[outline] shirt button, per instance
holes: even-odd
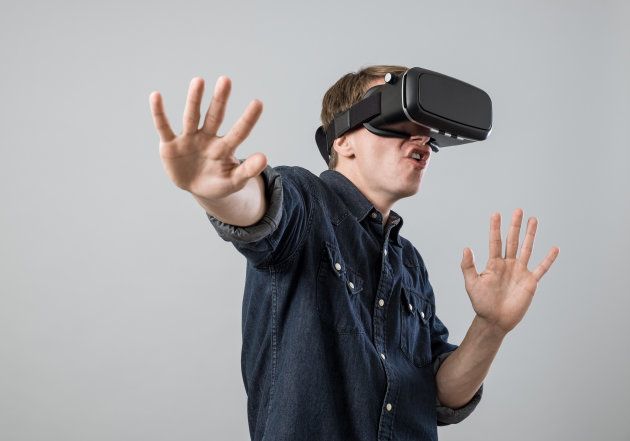
[[[385,248],[383,252],[386,257],[388,252],[387,250],[387,248],[386,250]]]
[[[387,403],[386,406],[387,411],[391,411],[392,409],[392,407],[391,403]]]
[[[380,355],[383,360],[385,360],[385,356],[382,352]]]
[[[349,281],[348,284],[349,288],[352,290],[354,289],[354,285],[353,283]]]
[[[384,306],[384,301],[383,299],[379,299],[378,303],[380,307]]]
[[[422,319],[426,318],[425,317],[425,315],[423,311],[421,311],[420,314]]]
[[[408,306],[410,312],[414,311],[413,310],[413,307],[410,303]],[[423,315],[423,312],[421,312],[421,315]]]
[[[339,271],[341,270],[341,265],[339,263],[335,263],[334,265],[336,270]]]
[[[377,218],[377,214],[376,212],[372,212],[371,215],[372,218],[375,219]]]

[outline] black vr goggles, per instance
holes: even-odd
[[[405,138],[416,135],[425,135],[430,137],[428,144],[435,153],[439,148],[485,140],[491,131],[492,121],[492,104],[489,95],[482,90],[469,84],[448,76],[415,66],[399,76],[389,73],[385,75],[385,84],[375,86],[369,89],[360,101],[345,111],[336,115],[325,132],[322,125],[317,130],[315,136],[318,147],[322,156],[327,164],[334,139],[361,125],[378,136]]]

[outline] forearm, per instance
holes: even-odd
[[[449,356],[442,363],[436,375],[437,395],[439,401],[445,406],[453,408],[459,408],[469,402],[481,385],[487,374],[490,366],[506,334],[485,322],[478,315],[474,319],[465,337],[457,349]]]
[[[243,188],[237,192],[218,200],[210,200],[191,193],[196,200],[204,209],[207,213],[215,217],[222,222],[237,226],[248,226],[256,224],[265,214],[267,207],[267,203],[265,195],[265,184],[262,175],[251,178]]]

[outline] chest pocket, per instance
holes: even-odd
[[[417,367],[423,367],[429,364],[432,360],[430,325],[430,319],[433,314],[431,303],[425,299],[418,293],[403,286],[401,293],[401,329],[400,348],[404,355]]]
[[[363,290],[363,278],[352,268],[347,265],[336,246],[326,243],[322,251],[317,275],[316,288],[316,299],[318,315],[325,326],[329,329],[340,334],[356,334],[366,332],[360,319],[361,309],[361,300],[360,295]]]

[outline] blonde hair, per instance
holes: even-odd
[[[322,101],[322,108],[320,117],[324,131],[329,127],[335,115],[349,109],[351,106],[360,101],[371,83],[379,78],[383,78],[386,73],[401,74],[405,72],[408,68],[404,66],[394,65],[373,65],[361,68],[358,72],[352,72],[348,73],[342,77],[326,91]],[[328,163],[329,169],[335,169],[338,157],[334,147],[331,150]]]

